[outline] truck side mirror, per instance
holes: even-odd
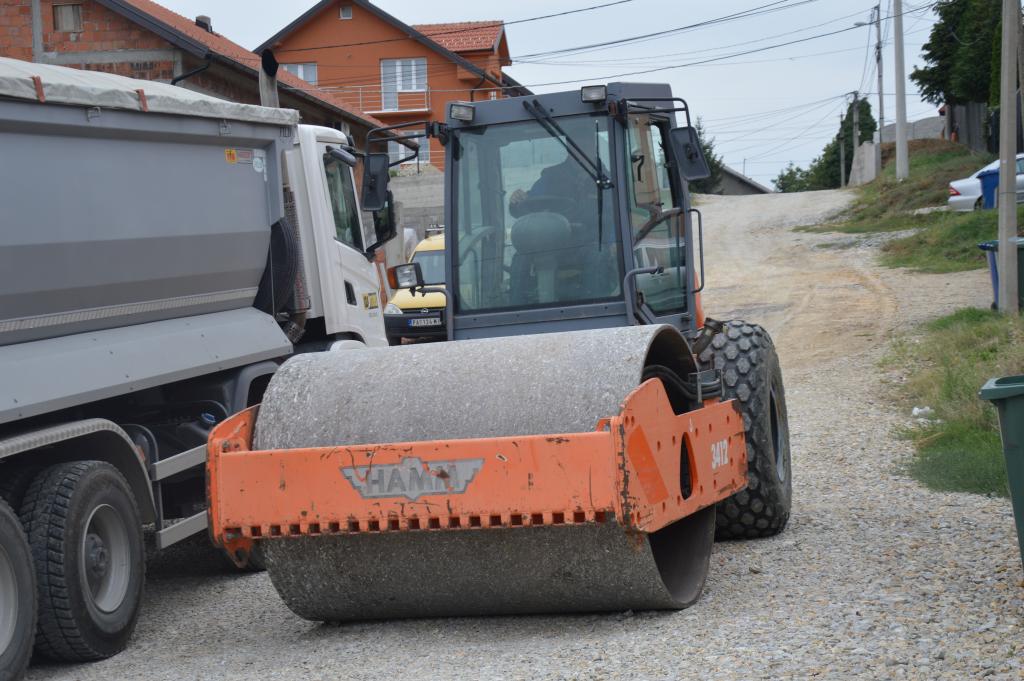
[[[672,146],[679,168],[680,175],[687,181],[694,181],[710,177],[710,170],[700,144],[696,129],[691,127],[678,127],[670,130],[670,137]]]
[[[388,198],[390,159],[388,153],[369,153],[364,159],[364,169],[361,201],[363,210],[376,212],[384,208]]]
[[[354,167],[358,164],[355,156],[345,150],[333,147],[327,147],[327,153],[333,158],[345,164],[350,167]]]
[[[394,238],[397,234],[397,228],[394,203],[392,192],[387,190],[385,204],[383,208],[373,213],[374,228],[376,240],[376,244],[373,247],[374,249]]]

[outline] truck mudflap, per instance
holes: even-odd
[[[252,450],[258,405],[222,421],[213,429],[208,444],[208,495],[211,536],[238,565],[246,565],[255,543],[330,536],[473,531],[495,528],[613,524],[634,535],[651,534],[736,493],[746,486],[747,460],[742,417],[732,402],[707,401],[702,408],[679,415],[674,414],[661,381],[649,379],[629,394],[616,415],[599,419],[593,432],[449,440],[277,450]]]

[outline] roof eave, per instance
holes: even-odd
[[[127,3],[117,0],[96,0],[99,4],[141,26],[152,32],[195,57],[204,58],[213,52],[205,45],[160,22],[150,15]]]

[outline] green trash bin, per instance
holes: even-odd
[[[997,409],[1011,497],[1021,558],[1024,566],[1024,376],[1012,376],[988,380],[981,390],[978,396],[993,403]]]

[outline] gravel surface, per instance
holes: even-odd
[[[911,416],[894,412],[886,397],[887,377],[876,365],[893,333],[966,304],[988,305],[987,274],[919,275],[876,267],[871,246],[825,249],[816,246],[842,237],[791,232],[791,225],[821,222],[846,206],[852,195],[840,191],[807,194],[704,198],[709,314],[723,319],[740,316],[764,324],[776,338],[785,372],[794,457],[794,511],[788,530],[774,539],[716,544],[704,598],[689,610],[673,613],[615,613],[605,615],[443,619],[322,626],[299,620],[282,605],[265,575],[228,575],[218,570],[218,561],[197,543],[174,549],[151,561],[145,607],[131,648],[114,659],[87,666],[33,666],[29,679],[454,679],[903,678],[1024,678],[1024,583],[1007,500],[927,491],[899,472],[911,448],[892,433]]]

